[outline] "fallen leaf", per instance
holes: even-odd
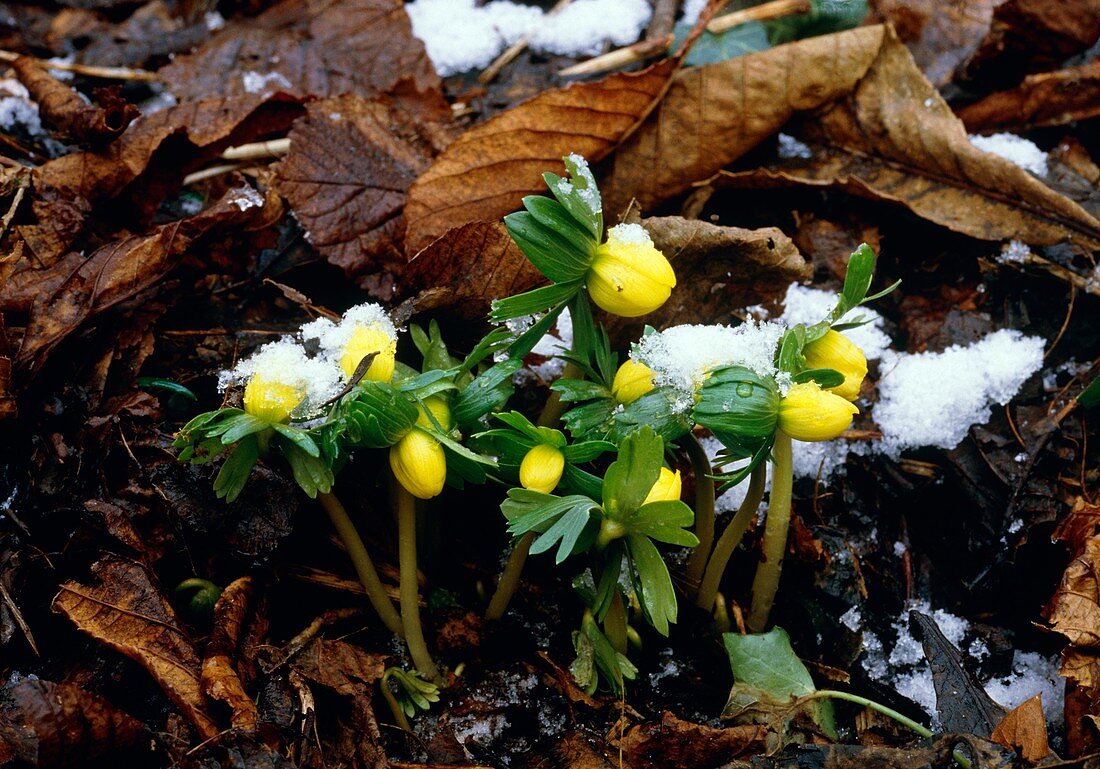
[[[409,187],[449,138],[450,108],[437,92],[413,93],[399,99],[382,96],[371,99],[350,95],[314,102],[290,132],[290,152],[276,168],[277,187],[309,234],[311,244],[329,261],[352,275],[385,264],[403,264],[406,260],[403,246],[405,223],[403,212]]]
[[[106,758],[123,762],[148,760],[152,744],[151,737],[143,724],[102,698],[72,684],[51,682],[35,678],[23,678],[10,681],[0,689],[0,743],[14,743],[20,759],[27,765],[47,769],[80,768]],[[14,730],[19,739],[11,740],[4,732],[4,726]]]
[[[985,133],[1064,124],[1100,116],[1100,59],[1089,63],[1056,71],[1028,76],[1017,88],[991,94],[960,109],[958,115],[970,133]]]
[[[226,703],[232,711],[231,722],[233,728],[249,734],[257,729],[260,717],[255,702],[246,692],[234,662],[238,655],[238,649],[242,639],[242,631],[249,614],[253,590],[251,577],[242,577],[229,584],[223,591],[215,604],[213,624],[202,662],[200,683],[203,693],[212,699]]]
[[[849,97],[805,120],[801,136],[814,147],[811,158],[786,160],[774,166],[744,172],[722,172],[710,182],[716,186],[765,187],[796,185],[839,188],[856,195],[902,204],[919,216],[948,228],[983,240],[1018,240],[1043,246],[1069,240],[1087,248],[1100,247],[1100,221],[1010,161],[972,146],[963,126],[937,92],[920,74],[907,50],[889,30],[872,64]]]
[[[220,731],[207,714],[199,682],[201,663],[189,637],[180,627],[171,607],[144,566],[107,556],[91,567],[98,584],[87,586],[74,582],[64,582],[53,603],[53,609],[68,618],[82,631],[146,668],[165,692],[196,729],[201,739],[209,739]]]
[[[1066,568],[1059,586],[1044,612],[1046,618],[1052,629],[1066,637],[1073,646],[1100,650],[1100,580],[1097,569],[1100,564],[1100,536],[1093,535],[1084,543],[1084,547]],[[1077,679],[1090,688],[1100,688],[1100,680],[1085,680]],[[1063,674],[1072,677],[1070,672],[1063,667]]]
[[[426,291],[417,301],[417,309],[428,310],[445,308],[466,319],[484,318],[493,300],[525,291],[545,280],[519,250],[500,221],[466,223],[449,231],[417,254],[408,264],[404,273],[404,282],[409,289]]]
[[[7,419],[15,419],[18,415],[18,407],[14,392],[12,380],[12,363],[5,326],[4,315],[0,311],[0,421]]]
[[[68,189],[59,189],[37,183],[34,188],[35,194],[31,202],[31,210],[36,223],[18,225],[13,229],[22,238],[38,266],[49,267],[70,250],[72,245],[85,228],[85,222],[92,208],[88,200]],[[11,284],[5,285],[4,297],[0,302],[0,306],[11,308],[23,304],[27,306],[42,289],[42,285],[36,276],[30,279],[25,291],[14,288]]]
[[[618,149],[602,186],[605,212],[623,211],[633,197],[645,213],[657,204],[688,189],[693,183],[708,178],[776,132],[797,112],[814,110],[850,92],[871,66],[886,36],[883,26],[871,26],[809,39],[698,68],[682,70],[673,77],[667,93],[649,117]]]
[[[621,748],[630,765],[636,769],[662,769],[673,766],[705,767],[722,765],[737,757],[765,752],[767,727],[763,725],[745,725],[717,728],[685,721],[665,710],[659,722],[645,722],[632,726],[621,733],[615,728],[608,736],[609,743]]]
[[[1034,764],[1050,755],[1050,749],[1045,718],[1043,712],[1041,695],[1037,694],[1010,711],[992,732],[991,740],[1001,745],[1018,750],[1020,755],[1026,762]]]
[[[643,121],[663,95],[676,62],[670,58],[637,73],[619,73],[595,82],[581,83],[547,91],[469,130],[448,147],[410,188],[405,214],[408,224],[406,239],[410,253],[415,253],[455,227],[478,221],[495,221],[520,207],[523,196],[545,191],[542,172],[563,170],[562,157],[575,152],[594,164],[609,153]],[[605,204],[604,211],[615,211]]]
[[[38,106],[39,113],[43,119],[63,136],[79,142],[106,143],[118,137],[138,114],[136,107],[117,96],[110,98],[101,106],[87,103],[69,86],[53,77],[33,59],[23,56],[12,62],[12,68]]]
[[[187,52],[207,39],[211,33],[201,17],[192,23],[187,23],[183,14],[173,13],[162,0],[153,0],[140,6],[129,16],[116,23],[112,18],[81,8],[66,8],[52,16],[46,38],[51,49],[59,55],[72,54],[77,63],[104,66],[121,66],[138,67],[153,59]]]
[[[1051,536],[1052,541],[1068,543],[1072,553],[1081,553],[1085,551],[1094,537],[1100,533],[1100,505],[1093,505],[1082,497],[1077,497],[1074,501],[1071,509],[1058,524]]]
[[[867,243],[876,254],[881,252],[881,237],[877,226],[854,222],[836,222],[808,214],[798,216],[796,224],[797,228],[792,237],[794,244],[803,254],[812,259],[815,269],[819,274],[826,273],[839,284],[843,282],[850,256],[861,243]]]
[[[411,78],[419,91],[440,90],[441,84],[421,41],[412,35],[411,25],[400,0],[284,0],[256,17],[226,24],[214,37],[191,54],[178,57],[157,72],[181,102],[193,102],[213,96],[239,97],[262,93],[282,92],[301,97],[334,97],[349,93],[368,98],[388,91],[403,78]]]

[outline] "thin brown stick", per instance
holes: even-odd
[[[36,59],[39,65],[51,70],[65,71],[84,76],[110,80],[124,80],[154,82],[159,81],[159,76],[154,72],[138,69],[118,67],[105,67],[62,62],[54,60],[42,59]],[[0,62],[14,62],[21,54],[5,50],[0,50]]]
[[[673,39],[673,35],[668,35],[663,38],[650,40],[644,40],[625,47],[563,69],[558,74],[562,77],[571,77],[596,74],[614,70],[667,53]]]
[[[495,59],[478,77],[478,81],[483,84],[491,83],[507,65],[523,52],[529,43],[529,36],[523,36]],[[552,16],[571,3],[573,0],[560,0],[547,12],[546,17]]]
[[[289,152],[291,142],[289,137],[251,143],[228,148],[220,155],[222,159],[233,161],[243,161],[279,157]]]
[[[788,16],[801,14],[809,12],[812,7],[809,0],[774,0],[770,2],[733,12],[714,18],[707,26],[707,31],[713,34],[719,34],[751,21],[761,21]]]
[[[666,37],[673,32],[676,14],[680,6],[680,0],[656,0],[654,11],[646,32],[646,39],[657,39]]]

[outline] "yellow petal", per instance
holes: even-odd
[[[625,317],[636,317],[651,312],[666,302],[676,282],[675,274],[667,258],[654,247],[648,235],[640,225],[621,225],[610,230],[607,241],[598,247],[587,276],[587,284],[590,296],[597,305],[608,312]]]
[[[847,429],[858,410],[851,402],[840,396],[824,390],[815,382],[793,384],[779,406],[778,427],[794,439],[808,442],[829,440],[837,437]]]
[[[425,406],[444,431],[449,430],[452,426],[452,420],[450,408],[446,400],[442,396],[434,395],[423,399],[424,407],[419,406],[420,413],[416,424],[426,428],[435,428],[425,411]]]
[[[243,397],[244,410],[251,415],[272,423],[282,423],[288,421],[292,412],[303,400],[305,396],[304,389],[285,383],[272,381],[261,375],[255,375],[246,384]]]
[[[443,448],[436,439],[420,430],[414,428],[396,444],[390,448],[389,457],[390,466],[396,478],[407,491],[417,498],[428,499],[436,496],[442,491],[446,477],[446,463]]]
[[[653,389],[654,385],[653,381],[654,373],[647,365],[629,359],[618,368],[613,380],[612,387],[613,396],[616,402],[625,405],[632,403]]]
[[[377,326],[360,325],[356,327],[344,349],[339,363],[346,379],[351,379],[363,358],[372,352],[377,354],[364,376],[364,380],[388,382],[392,379],[395,366],[396,340],[385,331]]]
[[[807,368],[833,368],[844,376],[844,383],[828,390],[850,401],[854,401],[858,398],[863,380],[867,373],[867,361],[859,347],[843,334],[830,329],[824,337],[808,344],[803,349]]]
[[[527,489],[547,494],[551,493],[557,486],[563,473],[565,461],[563,453],[556,447],[545,444],[538,444],[528,451],[521,463],[519,475],[521,485]]]
[[[682,483],[680,470],[674,472],[662,466],[658,479],[650,490],[643,502],[643,505],[653,502],[666,501],[677,501],[681,499]]]

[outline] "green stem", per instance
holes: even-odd
[[[699,541],[688,560],[686,571],[687,579],[691,585],[698,585],[703,575],[705,567],[710,557],[714,537],[715,519],[715,482],[709,477],[713,470],[710,459],[702,445],[694,435],[688,434],[685,444],[693,469],[696,483],[695,506],[695,534]]]
[[[412,729],[404,711],[391,689],[389,685],[389,677],[387,673],[381,680],[380,685],[382,692],[397,725],[402,729],[411,733]]]
[[[555,427],[566,410],[566,404],[561,400],[559,391],[552,390],[536,422],[536,426],[547,427]],[[561,378],[579,378],[583,373],[580,368],[571,362],[566,362],[562,373]]]
[[[404,634],[402,620],[385,590],[365,546],[347,512],[336,496],[331,493],[318,493],[318,500],[327,513],[351,560],[370,602],[385,626],[392,632],[400,636]]]
[[[399,550],[400,596],[401,614],[406,642],[415,667],[425,679],[437,683],[440,678],[439,670],[431,656],[424,638],[420,620],[417,574],[416,527],[416,499],[395,479],[393,484],[397,499]]]
[[[713,606],[720,582],[732,554],[742,541],[744,535],[754,519],[763,496],[766,477],[766,463],[761,462],[751,473],[746,496],[735,515],[718,540],[708,562],[696,599],[696,606],[709,611]]]
[[[628,650],[628,627],[625,609],[620,591],[616,589],[611,603],[603,622],[605,634],[615,651],[625,655]]]
[[[487,619],[498,620],[503,616],[518,586],[524,565],[535,536],[535,532],[527,532],[515,544],[486,611],[485,615]]]
[[[771,492],[766,519],[761,560],[757,568],[752,589],[751,607],[747,623],[750,632],[757,633],[762,632],[766,626],[778,588],[789,528],[792,498],[793,480],[792,449],[791,438],[777,429],[772,451],[774,460]]]

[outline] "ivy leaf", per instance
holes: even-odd
[[[1098,376],[1077,396],[1076,400],[1078,404],[1087,409],[1090,409],[1100,404],[1100,376]]]
[[[663,461],[664,441],[648,426],[643,426],[624,439],[620,446],[617,460],[609,466],[604,478],[603,489],[604,508],[609,518],[620,520],[639,507],[658,478]]]
[[[223,498],[228,502],[232,502],[238,497],[259,457],[259,449],[258,440],[255,434],[250,434],[240,440],[224,462],[214,482],[213,487],[216,497]]]
[[[648,537],[640,534],[632,534],[626,537],[627,548],[641,602],[649,621],[658,632],[665,636],[669,634],[669,624],[677,621],[677,601],[669,572],[664,561],[656,547]]]

